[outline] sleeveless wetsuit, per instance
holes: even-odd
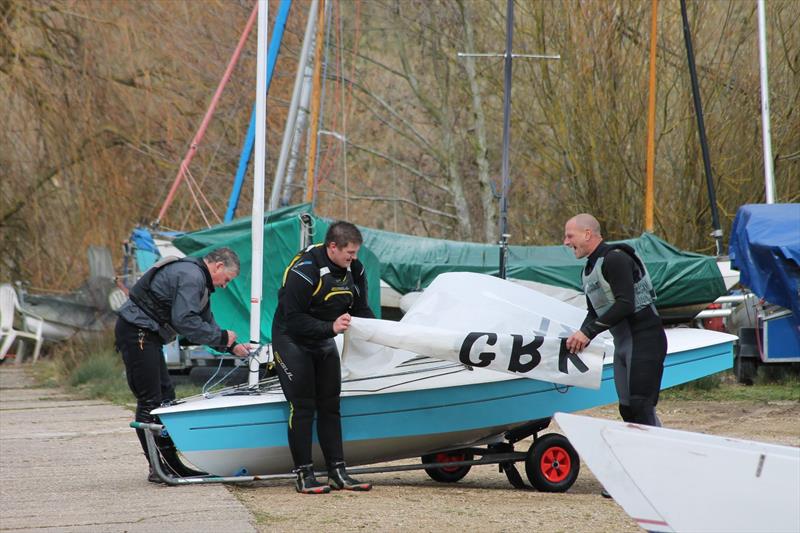
[[[630,246],[601,244],[589,257],[583,273],[583,284],[587,299],[588,314],[580,330],[591,339],[604,330],[609,330],[613,337],[615,345],[614,362],[614,373],[620,413],[624,421],[656,426],[660,425],[655,410],[659,395],[664,360],[666,356],[667,343],[661,320],[653,303],[655,296],[645,267]]]

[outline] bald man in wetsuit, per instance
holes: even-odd
[[[667,341],[660,317],[654,305],[655,291],[644,264],[631,247],[625,244],[607,244],[603,239],[598,221],[591,214],[579,214],[566,222],[564,244],[573,249],[576,258],[588,258],[582,274],[582,285],[586,295],[588,312],[581,328],[567,339],[566,347],[575,354],[584,349],[596,335],[606,330],[610,331],[615,342],[614,365],[614,378],[619,401],[619,412],[626,422],[655,426],[661,426],[655,410],[658,399],[667,347]]]

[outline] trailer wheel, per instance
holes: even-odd
[[[566,437],[555,433],[548,433],[535,440],[528,452],[525,462],[525,468],[527,476],[532,485],[540,492],[566,492],[574,483],[578,476],[580,468],[580,461],[579,456]]]
[[[435,481],[446,483],[454,483],[464,478],[471,469],[471,465],[466,465],[462,466],[427,468],[425,469],[426,473]],[[421,460],[424,464],[469,461],[473,460],[473,454],[469,452],[457,451],[451,451],[422,456]]]

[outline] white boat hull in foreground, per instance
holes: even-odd
[[[555,419],[581,457],[618,504],[645,530],[663,532],[800,532],[800,448],[639,425],[556,412]]]

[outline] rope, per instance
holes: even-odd
[[[213,396],[210,390],[214,387],[225,381],[238,367],[234,366],[223,376],[218,380],[214,383],[213,381],[219,373],[221,369],[223,361],[223,357],[219,357],[219,363],[217,369],[213,375],[209,378],[203,386],[202,393],[203,397],[208,398]]]
[[[187,172],[187,176],[186,183],[192,197],[203,219],[208,227],[211,227],[211,225],[208,221],[204,212],[195,193],[192,179],[189,179],[189,173]],[[188,213],[186,219],[181,227],[184,228],[189,216]]]
[[[221,219],[211,203],[205,195],[202,188],[189,170],[187,168],[187,179],[192,181],[197,189],[198,193],[201,197],[211,212],[217,220],[217,224],[221,222]]]

